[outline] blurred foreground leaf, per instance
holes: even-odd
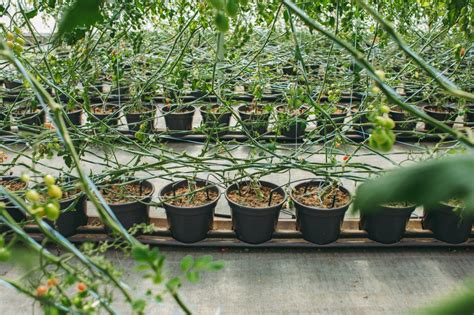
[[[414,312],[414,314],[433,315],[449,315],[454,314],[459,315],[466,314],[474,314],[474,282],[472,279],[466,283],[467,288],[444,298],[433,306],[428,307]]]
[[[59,23],[58,30],[55,36],[55,40],[61,38],[64,36],[71,36],[76,40],[82,38],[87,30],[102,19],[100,8],[101,0],[76,0],[71,6],[66,9]]]
[[[463,201],[467,211],[474,211],[474,156],[470,155],[466,155],[418,163],[413,166],[390,171],[377,178],[368,181],[360,185],[356,192],[356,197],[354,203],[354,209],[367,212],[374,208],[374,205],[385,204],[391,202],[407,202],[414,203],[418,205],[432,205],[441,201],[446,201],[452,198],[457,198]]]

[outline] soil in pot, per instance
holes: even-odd
[[[401,110],[401,109],[396,108],[398,109],[392,109],[389,113],[389,117],[395,122],[395,126],[394,130],[399,131],[413,131],[416,129],[417,121],[406,112]]]
[[[405,233],[407,223],[412,213],[417,206],[406,203],[389,203],[391,204],[381,205],[369,210],[369,214],[361,214],[360,223],[360,229],[367,231],[369,239],[385,244],[390,244],[398,242],[402,239]]]
[[[19,108],[12,113],[19,130],[24,131],[35,131],[38,129],[34,127],[44,126],[45,121],[46,119],[46,115],[44,111],[38,109],[32,112],[29,108]]]
[[[109,206],[114,213],[121,224],[128,230],[136,224],[149,223],[149,204],[154,191],[154,186],[148,181],[141,181],[143,182],[124,183],[114,183],[102,188],[101,193]]]
[[[231,208],[233,228],[238,239],[247,243],[253,244],[257,244],[265,242],[271,239],[277,223],[280,211],[286,199],[286,195],[283,189],[275,184],[263,181],[257,182],[244,182],[236,183],[228,187],[226,191],[226,198]]]
[[[216,206],[220,195],[217,186],[200,179],[196,179],[191,183],[186,180],[172,183],[164,187],[160,192],[160,197],[166,212],[168,223],[172,236],[177,240],[184,243],[192,243],[197,242],[206,238],[208,231],[212,229],[214,212]]]
[[[433,118],[445,123],[447,125],[452,128],[454,125],[457,113],[455,109],[447,107],[443,107],[427,105],[423,107],[424,112]],[[434,132],[438,133],[442,133],[443,131],[428,123],[425,123],[425,130]]]
[[[468,240],[472,231],[473,217],[462,213],[462,208],[459,207],[459,203],[455,201],[451,201],[447,203],[439,203],[436,205],[424,207],[424,214],[422,222],[423,229],[428,229],[432,231],[436,239],[449,243],[454,244],[462,243]]]
[[[21,181],[19,177],[13,176],[4,176],[0,178],[0,186],[2,186],[8,190],[17,193],[17,194],[27,189],[27,184]],[[15,221],[19,222],[25,220],[26,218],[25,214],[15,206],[9,202],[8,198],[4,195],[0,195],[0,202],[6,203],[6,209],[8,213],[12,216]]]
[[[152,104],[148,106],[144,106],[139,109],[131,111],[126,113],[126,117],[129,130],[134,132],[143,131],[147,133],[151,133],[154,129],[155,112],[155,108]]]
[[[167,128],[171,131],[187,131],[192,130],[192,126],[193,118],[195,112],[195,108],[193,106],[171,105],[169,106],[164,106],[162,109],[164,116]]]
[[[106,124],[111,127],[116,127],[119,123],[119,108],[117,105],[109,104],[97,104],[91,106],[91,112],[93,121],[98,122],[102,122]]]
[[[323,181],[313,180],[296,185],[293,189],[291,195],[296,211],[297,223],[297,227],[301,232],[304,239],[310,242],[322,245],[336,241],[340,234],[340,230],[345,214],[351,202],[351,196],[348,190],[341,186],[326,183]]]
[[[308,108],[304,106],[300,108],[291,110],[284,106],[277,107],[278,128],[282,135],[286,137],[295,139],[304,136],[307,124]]]
[[[269,122],[270,112],[267,111],[264,106],[260,105],[241,105],[238,109],[239,114],[242,121],[242,128],[248,132],[253,135],[261,135],[267,132]]]
[[[233,114],[222,106],[216,104],[210,107],[206,105],[200,107],[200,112],[202,116],[202,123],[205,128],[205,132],[219,137],[224,135],[228,132],[231,115]]]

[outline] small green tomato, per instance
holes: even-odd
[[[40,199],[40,194],[35,190],[29,190],[25,193],[25,197],[28,201],[33,202],[38,202]]]

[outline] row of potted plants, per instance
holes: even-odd
[[[156,106],[151,104],[130,105],[126,104],[121,106],[116,103],[91,104],[89,117],[91,121],[99,121],[111,127],[117,127],[123,110],[129,130],[135,132],[139,131],[150,132],[154,131],[154,121],[156,117]],[[289,138],[299,138],[304,136],[309,121],[308,116],[315,112],[305,105],[300,105],[299,107],[280,105],[275,108],[275,129],[277,133]],[[320,114],[313,123],[318,123],[320,134],[332,134],[336,128],[341,129],[347,116],[351,113],[352,121],[365,131],[373,127],[363,112],[359,113],[359,108],[351,107],[346,104],[339,104],[332,106],[322,104],[323,109],[328,113],[330,120],[326,119]],[[262,105],[251,103],[238,106],[237,111],[243,130],[253,135],[262,135],[268,131],[270,118],[273,108],[272,104]],[[37,106],[30,107],[21,106],[14,108],[4,106],[0,112],[0,130],[9,131],[12,124],[9,113],[10,111],[20,130],[30,130],[36,126],[43,126],[45,122],[45,113]],[[175,131],[175,135],[184,134],[192,130],[196,107],[188,104],[161,105],[161,107],[168,131]],[[203,131],[213,134],[220,135],[226,134],[229,129],[230,120],[233,110],[228,107],[210,103],[199,107],[199,111],[202,117]],[[425,104],[422,109],[430,116],[447,124],[452,127],[459,113],[455,108],[449,107],[440,108]],[[395,131],[416,131],[417,121],[407,113],[393,107],[389,114],[395,123]],[[83,111],[79,106],[67,112],[68,123],[75,126],[81,126],[83,122]],[[474,125],[474,106],[467,106],[464,119],[467,126]],[[440,132],[435,128],[425,123],[425,130],[429,132]]]
[[[335,242],[339,237],[343,220],[352,200],[350,192],[335,181],[314,179],[301,182],[292,187],[288,196],[283,187],[266,181],[250,180],[237,182],[227,187],[224,195],[231,209],[233,229],[238,239],[249,244],[260,244],[272,239],[282,209],[286,204],[295,209],[297,228],[305,240],[321,245]],[[176,240],[186,243],[193,243],[206,239],[208,232],[212,229],[215,209],[221,194],[217,185],[205,180],[195,178],[171,183],[162,188],[159,193],[161,203],[165,210],[171,234]],[[118,219],[128,230],[136,224],[149,223],[149,209],[155,189],[151,182],[134,178],[104,183],[100,186],[102,195]],[[416,205],[401,202],[375,206],[360,217],[360,229],[367,231],[369,239],[386,244],[396,243],[403,238],[407,223],[416,207]],[[423,227],[432,231],[435,238],[450,243],[463,243],[471,236],[473,219],[463,213],[461,204],[455,200],[450,200],[444,203],[424,207]],[[58,219],[51,223],[66,237],[75,234],[78,227],[87,224],[86,201],[83,194],[70,179],[63,181],[64,193],[59,203],[61,213]],[[0,183],[10,191],[22,192],[29,188],[18,176],[0,177]],[[26,219],[25,214],[11,204],[7,204],[7,210],[18,222]],[[3,196],[0,201],[8,202]]]

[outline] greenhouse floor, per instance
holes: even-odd
[[[474,274],[474,252],[470,250],[441,250],[437,249],[397,250],[313,250],[309,251],[267,250],[234,250],[164,249],[170,269],[178,268],[180,259],[188,254],[196,256],[208,254],[225,261],[225,268],[220,271],[204,274],[198,284],[184,284],[181,293],[188,306],[197,314],[398,314],[418,306],[428,305],[439,298],[462,287],[462,281],[470,275]],[[31,314],[35,307],[13,290],[0,287],[0,314]],[[181,314],[172,300],[168,298],[161,304],[154,304],[147,314]],[[125,270],[133,270],[131,259],[121,257],[117,252],[110,252],[110,258]],[[137,287],[139,292],[144,292],[144,285],[150,285],[131,271],[125,275],[129,283]],[[10,265],[0,264],[0,274],[9,278],[15,278],[19,273],[19,269]],[[130,310],[119,304],[115,307],[123,314],[129,314]]]

